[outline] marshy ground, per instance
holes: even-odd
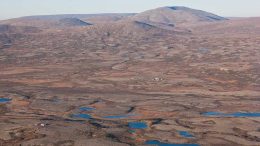
[[[32,145],[61,146],[168,146],[173,146],[177,144],[185,146],[260,146],[260,104],[259,95],[260,80],[259,52],[260,40],[258,31],[252,31],[231,27],[223,29],[222,24],[208,25],[201,27],[193,27],[192,32],[173,32],[169,33],[164,30],[153,29],[145,31],[134,24],[128,25],[114,24],[110,26],[90,26],[65,29],[49,29],[31,33],[11,33],[6,36],[12,44],[7,48],[1,48],[0,54],[0,146],[28,146]]]

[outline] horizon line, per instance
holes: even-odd
[[[68,15],[98,15],[115,14],[137,14],[147,11],[159,8],[170,7],[183,7],[192,9],[199,10],[207,12],[209,11],[198,9],[192,8],[184,6],[162,6],[164,7],[159,7],[145,10],[140,12],[103,12],[97,13],[99,12],[95,13],[50,13],[46,14],[48,13],[42,14],[44,13],[40,14],[30,15],[25,15],[14,17],[12,17],[5,19],[0,18],[0,21],[2,21],[14,19],[29,17],[46,16],[51,16]],[[219,16],[226,18],[256,18],[260,17],[260,16],[224,16],[217,14],[213,12],[208,12],[211,13],[212,13]]]

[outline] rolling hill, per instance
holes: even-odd
[[[176,6],[174,7],[163,7],[151,10],[150,10],[137,14],[130,18],[130,19],[146,23],[157,26],[171,27],[185,25],[195,24],[205,22],[216,22],[221,21],[228,20],[227,18],[221,17],[214,14],[199,10],[197,10],[185,7],[180,7]]]

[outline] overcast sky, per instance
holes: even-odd
[[[165,6],[185,6],[210,12],[223,16],[244,17],[251,17],[260,16],[260,0],[0,0],[0,19],[5,19],[23,16],[35,15],[58,14],[78,14],[101,13],[115,13],[122,12],[120,13],[137,12],[141,12],[150,9]]]

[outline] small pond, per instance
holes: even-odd
[[[146,145],[150,145],[161,146],[199,146],[201,145],[195,144],[182,144],[168,143],[164,143],[157,140],[149,140],[145,142]]]
[[[106,116],[102,118],[111,119],[122,119],[127,118],[135,115],[129,114],[125,115],[116,115]]]
[[[74,114],[70,117],[75,118],[89,119],[92,118],[91,115],[87,114]]]
[[[129,122],[128,124],[129,128],[134,129],[144,129],[148,128],[147,124],[144,122]]]
[[[95,110],[95,108],[89,107],[80,107],[80,110],[83,111],[91,111]]]
[[[223,117],[260,117],[260,112],[241,112],[229,113],[213,112],[206,112],[201,115],[208,116]]]
[[[188,132],[186,131],[178,131],[179,135],[186,138],[194,138],[194,136]]]
[[[5,98],[0,98],[0,103],[5,103],[11,101],[13,99]]]

